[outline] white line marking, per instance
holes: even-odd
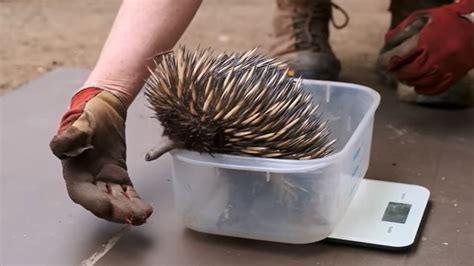
[[[131,226],[127,225],[128,226],[123,227],[120,231],[111,238],[109,239],[107,243],[101,245],[97,251],[91,256],[87,259],[82,261],[80,265],[83,266],[94,266],[97,261],[98,261],[110,251],[126,232],[130,230]]]

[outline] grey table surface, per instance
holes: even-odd
[[[431,206],[417,245],[409,251],[394,252],[321,242],[307,245],[291,245],[232,238],[203,234],[185,229],[175,212],[168,155],[153,163],[144,162],[143,157],[148,148],[157,143],[161,135],[159,126],[145,106],[142,95],[130,108],[127,125],[128,162],[129,170],[137,189],[144,199],[152,203],[155,212],[146,225],[131,228],[95,265],[472,265],[474,245],[473,215],[474,145],[474,109],[458,110],[434,110],[398,102],[393,92],[381,90],[382,103],[376,115],[371,163],[367,174],[368,178],[418,184],[431,190]],[[54,71],[0,98],[1,245],[0,265],[76,265],[90,257],[121,230],[123,226],[99,220],[69,200],[62,180],[60,163],[49,151],[48,144],[73,93],[82,83],[89,71],[63,68]]]

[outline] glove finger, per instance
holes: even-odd
[[[111,183],[107,183],[109,190],[109,194],[111,197],[111,202],[113,210],[111,220],[119,221],[119,222],[131,224],[134,219],[134,217],[138,217],[139,215],[138,211],[134,207],[132,203],[129,198],[125,195],[125,191],[122,186],[123,185]]]
[[[63,116],[58,130],[58,134],[54,137],[50,143],[50,147],[53,152],[58,158],[63,159],[69,157],[75,157],[81,154],[86,150],[92,148],[90,144],[95,123],[92,115],[91,115],[85,110],[87,102],[89,101],[103,90],[96,88],[86,88],[75,94],[71,100],[70,106],[67,112]]]
[[[389,71],[393,71],[414,59],[420,52],[420,48],[418,47],[418,43],[419,35],[415,35],[410,38],[401,44],[394,48],[385,52],[381,53],[379,57],[379,65],[383,68]]]
[[[425,86],[427,87],[421,86],[415,86],[415,91],[420,94],[425,95],[437,95],[448,90],[453,84],[454,82],[453,78],[451,74],[447,74],[442,78],[441,82],[440,82],[434,86]]]
[[[112,197],[111,202],[113,209],[111,220],[128,223],[134,225],[140,225],[146,222],[146,219],[152,214],[152,209],[150,205],[142,201],[138,196],[134,198],[129,197],[127,190],[132,186],[123,185],[108,183],[109,193]]]
[[[93,134],[92,124],[92,117],[85,111],[72,125],[60,133],[54,136],[50,143],[50,147],[54,155],[61,159],[73,157],[77,157],[85,151],[93,148],[91,142]]]
[[[98,217],[109,220],[113,212],[111,201],[108,195],[108,189],[103,181],[94,185],[94,176],[87,170],[92,164],[83,157],[73,158],[62,161],[63,169],[63,173],[68,193],[72,201],[80,205],[91,212]]]
[[[110,183],[106,183],[99,181],[97,184],[99,188],[106,193],[112,196],[111,203],[113,211],[110,220],[114,221],[136,225],[143,224],[146,220],[152,213],[152,209],[150,205],[142,201],[134,189],[130,186],[126,185],[122,185]],[[131,189],[135,192],[133,198],[129,192]]]
[[[96,185],[100,191],[105,192],[103,193],[108,193],[108,187],[106,183],[102,181],[98,181],[97,180]]]
[[[436,69],[432,69],[434,70],[432,71],[427,74],[414,79],[402,80],[401,81],[406,84],[413,87],[433,87],[442,82],[442,76],[438,75]]]
[[[114,211],[110,219],[135,225],[143,224],[152,212],[152,207],[141,199],[133,187],[127,172],[124,168],[113,164],[106,164],[96,177],[96,179],[107,183],[108,188],[108,192],[111,197],[111,202]]]
[[[429,17],[420,13],[414,13],[406,19],[395,28],[386,33],[385,38],[386,42],[382,50],[384,52],[393,49],[420,32],[427,23],[429,21]]]
[[[122,167],[112,163],[110,163],[102,166],[101,170],[99,172],[96,176],[96,180],[98,181],[102,181],[108,183],[113,183],[122,185],[126,184],[128,185],[132,185],[132,183],[130,179],[126,169]]]
[[[120,223],[131,223],[131,217],[142,217],[143,214],[134,212],[130,199],[127,198],[121,184],[117,184],[109,183],[95,179],[92,174],[87,171],[91,165],[82,155],[80,158],[74,158],[63,161],[63,169],[68,193],[72,201],[80,205],[91,212],[98,217],[110,221]]]
[[[402,65],[411,57],[419,51],[418,45],[419,35],[423,28],[429,20],[429,17],[425,16],[420,12],[418,12],[411,15],[395,28],[388,32],[385,37],[385,44],[381,51],[379,58],[379,65],[388,70],[392,70]]]
[[[106,192],[105,193],[98,187],[92,183],[84,182],[68,182],[66,183],[68,194],[72,201],[80,205],[91,212],[98,217],[109,220],[112,216],[113,212],[111,201]]]
[[[421,51],[416,54],[411,58],[407,58],[407,60],[404,64],[399,66],[397,69],[393,70],[399,80],[404,81],[416,80],[425,76],[434,74],[437,70],[429,61],[427,57],[427,53],[425,51]]]
[[[139,223],[140,221],[144,221],[149,217],[150,217],[153,212],[153,209],[150,204],[147,203],[142,200],[139,196],[135,189],[131,186],[126,185],[125,187],[124,185],[125,193],[127,196],[133,203],[134,208],[138,211],[140,217],[136,217],[132,222],[132,224]]]

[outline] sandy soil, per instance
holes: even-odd
[[[66,66],[92,68],[108,32],[120,3],[120,0],[0,0],[0,93],[10,90],[57,67]],[[211,46],[219,50],[243,50],[257,46],[262,47],[263,51],[267,51],[271,40],[271,23],[275,0],[229,0],[223,1],[209,0],[204,3],[187,31],[180,42],[192,46]],[[349,26],[341,30],[332,29],[331,41],[334,49],[343,64],[342,79],[365,84],[376,86],[373,71],[373,65],[390,17],[387,11],[389,0],[365,0],[366,5],[361,5],[360,1],[352,0],[339,0],[338,3],[351,14]],[[336,19],[342,19],[341,15],[335,12]]]

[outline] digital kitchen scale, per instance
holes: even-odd
[[[328,238],[329,241],[342,242],[352,244],[392,249],[404,249],[410,247],[415,241],[430,195],[429,189],[416,185],[364,179],[360,184],[357,192],[349,206],[347,211],[343,218],[332,233]]]

